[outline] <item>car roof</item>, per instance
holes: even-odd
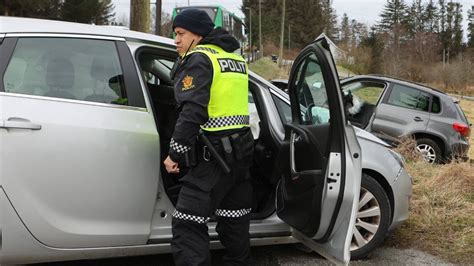
[[[378,81],[386,81],[396,83],[403,85],[409,86],[428,92],[436,94],[436,95],[444,97],[445,96],[449,96],[444,92],[439,90],[428,86],[426,85],[411,81],[406,80],[399,78],[388,76],[376,74],[370,74],[366,75],[360,75],[354,76],[347,78],[342,79],[340,83],[344,83],[349,82],[356,79],[366,79]]]
[[[93,25],[69,22],[49,20],[29,18],[0,16],[0,35],[7,34],[29,33],[34,34],[68,34],[91,35],[114,37],[123,38],[129,41],[152,42],[162,44],[169,46],[175,46],[173,40],[165,37],[129,30],[118,27],[111,26]]]

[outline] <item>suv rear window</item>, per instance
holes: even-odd
[[[115,42],[106,40],[79,39],[69,38],[19,38],[11,60],[8,65],[4,77],[4,84],[5,92],[60,98],[105,103],[119,104],[126,105],[128,101],[126,95],[123,74]]]

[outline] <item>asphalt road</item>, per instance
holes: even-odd
[[[295,245],[276,245],[274,246],[252,247],[251,251],[255,264],[259,266],[269,266],[286,265],[290,266],[307,265],[333,265],[314,253],[306,253],[295,248]],[[367,260],[351,262],[351,265],[450,265],[450,264],[426,253],[412,249],[402,250],[390,247],[383,247],[376,250]],[[36,265],[47,266],[113,266],[119,265],[136,266],[169,266],[174,265],[172,256],[169,253],[164,255],[143,256],[123,258],[83,261],[78,261],[42,264]],[[222,265],[221,258],[223,254],[222,250],[211,251],[213,265]]]

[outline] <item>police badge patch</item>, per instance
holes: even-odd
[[[193,83],[193,77],[188,75],[187,75],[183,78],[182,82],[183,84],[182,91],[185,91],[191,89],[195,87]]]

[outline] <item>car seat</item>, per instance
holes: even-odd
[[[76,97],[69,91],[73,88],[75,80],[75,74],[74,67],[70,60],[65,58],[54,58],[48,62],[46,72],[46,82],[49,90],[44,96],[60,98],[71,99],[76,99]]]
[[[111,103],[120,96],[112,94],[116,94],[110,87],[109,82],[113,75],[113,71],[109,67],[110,62],[107,62],[105,57],[96,57],[92,60],[90,71],[90,75],[93,81],[93,94],[85,97],[84,101],[89,101],[103,103]]]

